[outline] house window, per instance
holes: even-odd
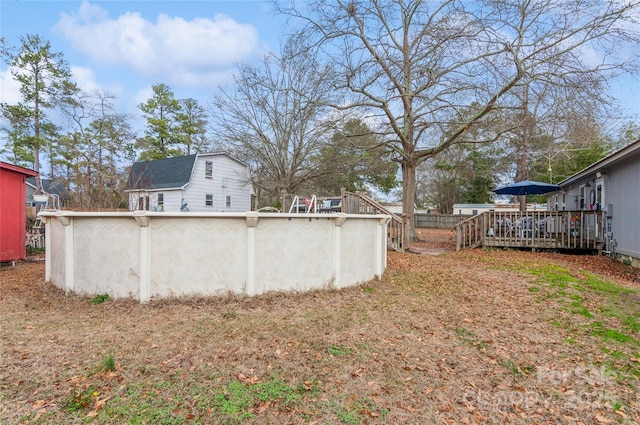
[[[165,210],[164,209],[164,194],[162,193],[158,193],[157,197],[157,201],[158,209],[161,211]]]
[[[205,206],[213,206],[213,195],[211,194],[206,194],[205,197]]]
[[[211,161],[206,161],[205,164],[205,178],[208,179],[212,179],[213,177],[213,162]]]
[[[229,208],[231,207],[231,196],[227,195],[226,198],[226,207]]]
[[[138,198],[138,204],[137,209],[140,210],[148,210],[149,208],[149,196],[147,195],[140,195]]]

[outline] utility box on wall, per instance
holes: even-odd
[[[26,258],[26,178],[29,176],[38,176],[35,171],[0,161],[0,262],[8,262]]]

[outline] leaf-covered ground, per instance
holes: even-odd
[[[387,270],[382,279],[344,290],[298,294],[270,294],[253,298],[240,297],[154,301],[144,306],[132,301],[84,298],[65,294],[43,281],[44,263],[26,263],[0,269],[0,424],[40,424],[85,423],[108,424],[215,424],[219,423],[328,424],[461,424],[575,424],[640,423],[640,402],[637,389],[640,377],[640,288],[637,271],[607,257],[476,249],[435,255],[389,253]],[[452,248],[452,231],[419,231],[428,242],[416,244],[416,251]]]

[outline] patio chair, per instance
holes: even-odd
[[[553,222],[554,218],[552,217],[546,217],[546,218],[538,220],[537,223],[536,227],[536,231],[538,235],[542,235],[546,237],[550,235],[548,231],[548,224],[552,222]]]
[[[516,221],[517,235],[522,238],[528,237],[532,237],[535,230],[534,221],[533,217],[526,216],[521,218]]]
[[[513,231],[514,228],[513,223],[510,218],[506,218],[502,219],[498,219],[496,222],[497,224],[497,228],[499,229],[499,234],[505,237],[507,237],[511,235]]]

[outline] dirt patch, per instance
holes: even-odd
[[[481,249],[451,252],[451,231],[419,231],[425,246],[448,250],[437,257],[389,252],[387,270],[382,279],[344,290],[265,295],[256,297],[197,298],[155,301],[143,306],[134,301],[106,301],[94,305],[89,298],[67,295],[43,281],[43,263],[23,263],[0,270],[0,424],[116,423],[230,423],[461,424],[557,424],[640,423],[637,389],[640,372],[640,316],[637,310],[638,287],[634,270],[609,258]]]
[[[430,229],[418,228],[416,231],[416,241],[413,241],[409,250],[410,253],[432,256],[436,256],[444,253],[455,250],[455,229]]]
[[[419,228],[415,230],[418,241],[413,244],[419,248],[424,248],[441,249],[445,251],[454,251],[456,247],[456,236],[455,229],[431,229]]]

